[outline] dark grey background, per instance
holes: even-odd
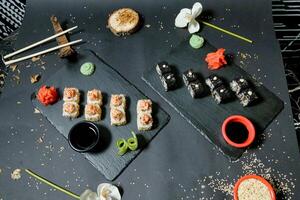
[[[288,185],[292,191],[278,199],[299,199],[300,195],[291,183],[298,184],[299,166],[297,140],[293,126],[291,111],[280,51],[273,30],[271,11],[271,1],[263,0],[237,2],[229,0],[219,1],[202,1],[205,9],[204,15],[214,16],[211,22],[240,33],[253,39],[256,43],[251,45],[222,34],[205,26],[200,33],[215,46],[227,48],[227,52],[235,55],[235,62],[239,64],[246,63],[242,67],[285,101],[285,109],[267,129],[264,142],[259,148],[249,150],[239,162],[231,163],[222,155],[180,116],[139,79],[143,71],[157,61],[158,57],[167,52],[188,36],[187,30],[174,29],[174,19],[181,7],[191,7],[194,1],[113,1],[60,1],[56,0],[44,2],[33,0],[28,3],[24,23],[15,45],[16,49],[53,33],[49,18],[54,13],[60,20],[69,19],[68,26],[79,25],[82,30],[71,36],[72,40],[82,38],[88,42],[79,48],[91,48],[100,54],[114,66],[119,66],[118,70],[149,96],[159,103],[171,116],[171,121],[166,127],[114,183],[120,184],[124,191],[124,200],[144,199],[197,199],[201,197],[219,199],[232,199],[232,197],[222,192],[212,190],[209,185],[212,181],[234,184],[238,177],[246,173],[267,174],[269,166],[271,176]],[[4,199],[70,199],[63,194],[53,191],[47,187],[29,178],[23,172],[23,178],[15,182],[10,179],[10,173],[15,168],[30,168],[77,193],[81,193],[88,185],[95,190],[96,186],[105,180],[103,176],[79,155],[71,150],[62,136],[39,114],[33,114],[29,95],[41,85],[31,85],[29,79],[30,74],[41,72],[44,81],[65,62],[58,59],[57,64],[23,63],[18,66],[21,72],[21,85],[16,85],[9,75],[7,84],[1,96],[0,156],[2,172],[0,176],[0,197]],[[150,24],[151,28],[145,28],[128,38],[116,38],[105,28],[107,16],[111,10],[124,6],[133,7],[142,13],[145,19],[145,24]],[[241,167],[246,163],[254,161],[255,156],[265,164],[247,170]],[[238,52],[248,53],[251,57],[245,62]],[[35,141],[44,134],[44,141],[41,145]],[[40,66],[46,66],[45,72]],[[54,46],[54,42],[47,46]]]

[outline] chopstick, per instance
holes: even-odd
[[[18,50],[12,53],[5,55],[4,58],[5,59],[9,58],[20,53],[37,46],[53,39],[60,36],[77,28],[79,27],[77,26],[75,26],[66,30],[51,36],[42,40],[32,44],[28,46]]]
[[[16,63],[24,60],[29,59],[33,57],[35,57],[49,52],[62,48],[66,46],[68,46],[78,43],[82,41],[82,39],[78,39],[80,40],[77,40],[64,44],[54,47],[48,49],[26,56],[12,60],[6,61],[3,60],[5,65],[8,65]]]

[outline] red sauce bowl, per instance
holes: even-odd
[[[244,148],[249,146],[254,141],[256,133],[255,128],[252,122],[247,118],[241,115],[233,115],[227,118],[226,118],[222,125],[222,135],[226,142],[230,145],[237,148]],[[226,133],[227,125],[230,123],[239,123],[243,125],[247,130],[247,139],[241,143],[237,143],[231,140],[228,136],[227,131]]]
[[[238,197],[238,189],[240,184],[244,181],[248,179],[256,179],[263,183],[266,187],[267,185],[268,191],[269,189],[270,195],[272,200],[276,200],[276,196],[273,188],[269,182],[260,176],[256,175],[247,175],[242,177],[236,182],[236,183],[234,187],[234,200],[239,200]]]

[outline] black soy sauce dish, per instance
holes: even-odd
[[[69,144],[73,150],[74,150],[81,153],[91,151],[98,143],[100,139],[100,133],[99,129],[97,125],[91,122],[85,121],[83,121],[76,124],[71,128],[69,132],[68,139]]]

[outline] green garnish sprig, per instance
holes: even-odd
[[[118,150],[118,155],[121,156],[127,153],[128,149],[132,151],[134,151],[138,149],[138,140],[135,133],[132,130],[131,133],[134,136],[129,138],[128,137],[127,141],[123,138],[118,139],[116,143],[116,145],[119,151]]]

